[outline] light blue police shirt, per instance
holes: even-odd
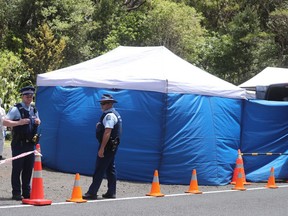
[[[9,111],[6,116],[6,118],[10,120],[14,120],[21,119],[21,115],[17,107],[15,106],[13,106]],[[33,108],[32,110],[31,108],[31,104],[30,106],[26,106],[22,101],[21,103],[22,107],[26,110],[29,111],[30,116],[32,116],[38,118],[39,118],[39,116],[38,112],[34,114]]]
[[[111,108],[109,109],[104,111],[104,113],[110,112],[112,112],[107,114],[104,118],[102,122],[105,128],[112,128],[113,130],[114,126],[115,125],[116,125],[118,121],[118,119],[116,115],[113,112],[110,111],[114,111],[115,109],[116,108]]]

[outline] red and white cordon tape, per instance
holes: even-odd
[[[0,160],[0,165],[5,163],[8,162],[24,157],[33,153],[36,155],[38,155],[42,156],[43,155],[36,150],[33,151],[31,151],[20,154],[14,157],[2,160]]]

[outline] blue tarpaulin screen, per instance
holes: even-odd
[[[242,128],[241,145],[241,149],[242,153],[265,153],[269,152],[274,153],[288,153],[288,102],[282,102],[259,100],[251,100],[244,103]],[[244,166],[247,180],[256,182],[261,181],[267,181],[270,174],[271,167],[274,167],[274,172],[275,178],[282,179],[288,179],[288,164],[287,162],[288,156],[282,155],[283,156],[277,155],[268,156],[264,155],[256,156],[243,156]]]
[[[94,171],[98,146],[95,136],[95,126],[101,115],[101,111],[98,100],[104,92],[112,94],[118,102],[114,105],[123,118],[123,134],[116,159],[118,178],[131,181],[152,182],[154,170],[158,170],[161,183],[174,184],[189,184],[193,168],[197,170],[198,183],[204,185],[222,185],[230,183],[237,156],[237,151],[240,146],[240,131],[242,100],[186,94],[167,94],[156,92],[129,90],[112,90],[82,87],[43,87],[39,86],[36,103],[42,122],[40,129],[42,135],[40,142],[43,158],[43,165],[64,172],[92,175]]]

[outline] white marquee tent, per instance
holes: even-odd
[[[97,143],[95,137],[95,125],[101,115],[101,111],[98,101],[103,93],[111,93],[118,102],[115,106],[122,116],[123,122],[123,134],[116,160],[119,179],[150,182],[156,168],[159,172],[162,183],[172,183],[189,184],[192,169],[197,169],[199,184],[212,185],[226,184],[230,182],[240,144],[240,127],[241,121],[242,99],[246,97],[246,91],[214,76],[196,67],[177,56],[164,47],[125,47],[121,46],[103,55],[82,63],[47,73],[38,75],[37,80],[38,88],[36,102],[42,120],[41,129],[41,149],[43,153],[43,163],[48,167],[67,172],[78,172],[84,174],[92,174],[97,153]]]
[[[239,87],[255,91],[257,85],[258,86],[268,86],[274,84],[284,83],[288,83],[288,68],[267,67],[266,67],[265,69],[247,81],[239,85]]]

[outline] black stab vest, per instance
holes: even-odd
[[[103,136],[105,129],[104,125],[103,124],[103,120],[107,114],[112,113],[114,113],[118,119],[118,121],[114,127],[111,132],[110,139],[115,140],[113,139],[120,138],[122,131],[122,120],[120,114],[115,110],[113,110],[106,113],[103,113],[99,120],[100,124],[97,126],[96,131],[96,137],[99,143],[101,144]]]
[[[22,105],[21,103],[18,103],[14,105],[19,110],[21,117],[21,119],[28,118],[30,119],[30,123],[26,125],[21,125],[13,127],[12,134],[12,145],[14,144],[16,145],[20,143],[20,144],[24,144],[28,143],[30,144],[34,144],[32,140],[34,136],[37,132],[38,125],[35,124],[35,120],[37,111],[36,107],[31,105],[31,109],[30,112],[25,109]],[[20,119],[18,119],[14,121],[18,121]]]

